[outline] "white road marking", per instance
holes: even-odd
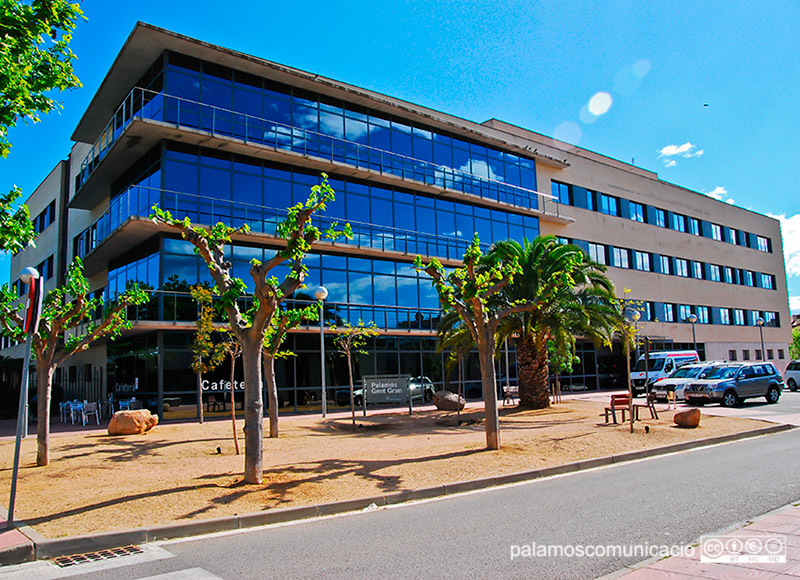
[[[139,580],[223,580],[222,578],[207,571],[201,568],[192,568],[138,579]]]

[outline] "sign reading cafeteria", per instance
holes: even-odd
[[[211,382],[205,379],[201,382],[201,386],[204,391],[230,391],[231,383],[230,381],[223,381],[225,380]],[[243,381],[234,380],[233,384],[235,390],[244,390],[245,386],[245,382]]]
[[[408,399],[408,376],[394,376],[368,377],[364,376],[363,381],[366,394],[366,401],[369,403],[389,403],[406,402]]]

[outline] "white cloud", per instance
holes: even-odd
[[[709,192],[705,194],[717,200],[723,201],[727,196],[728,192],[725,188],[721,186],[717,186],[715,189]]]
[[[728,204],[733,205],[735,204],[735,200],[732,198],[728,198],[728,199],[724,201]]]
[[[788,217],[784,215],[771,215],[769,216],[779,220],[781,225],[784,255],[786,266],[787,276],[800,276],[800,214],[796,214]],[[795,302],[795,306],[797,306],[796,302],[800,297],[794,297]]]
[[[789,301],[790,309],[792,314],[800,314],[800,296],[790,296]]]
[[[704,154],[704,149],[696,149],[696,146],[690,142],[687,142],[681,145],[668,145],[659,150],[660,157],[669,157],[681,156],[685,158],[699,157]],[[664,161],[665,167],[673,167],[678,163],[673,159],[665,159]]]
[[[666,146],[659,151],[661,156],[672,156],[684,154],[689,152],[696,147],[689,142],[687,142],[680,146],[674,145],[670,145]]]

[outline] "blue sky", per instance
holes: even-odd
[[[798,2],[704,2],[646,3],[614,0],[598,3],[479,0],[461,1],[277,2],[139,1],[122,8],[115,3],[93,0],[82,3],[89,22],[79,24],[71,47],[79,58],[75,66],[84,88],[60,96],[65,109],[35,125],[22,125],[10,132],[14,146],[8,159],[0,162],[0,191],[17,184],[29,194],[69,150],[69,136],[137,19],[230,48],[391,95],[479,122],[495,117],[657,172],[661,179],[782,219],[792,312],[800,312],[800,208],[796,167],[800,154],[800,107],[795,96],[800,94],[800,44],[797,40]],[[7,280],[7,258],[0,263],[0,281]]]

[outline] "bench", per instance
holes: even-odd
[[[629,410],[630,400],[629,396],[626,394],[619,394],[617,395],[611,395],[610,405],[605,408],[605,422],[608,423],[609,419],[609,414],[611,414],[614,423],[617,423],[616,411],[621,411],[622,415],[622,422],[625,423],[625,413]]]
[[[507,401],[510,400],[513,405],[514,399],[519,397],[519,387],[515,385],[505,385],[503,388],[503,405],[505,406]]]
[[[616,411],[620,411],[622,415],[622,422],[625,423],[625,415],[629,410],[629,406],[630,400],[628,394],[611,395],[610,405],[605,408],[605,422],[608,423],[609,414],[611,414],[614,423],[617,424]],[[651,418],[658,419],[658,415],[655,406],[655,397],[654,393],[649,393],[645,403],[638,403],[634,402],[632,406],[633,418],[634,421],[640,420],[639,415],[639,408],[645,408],[649,410]]]

